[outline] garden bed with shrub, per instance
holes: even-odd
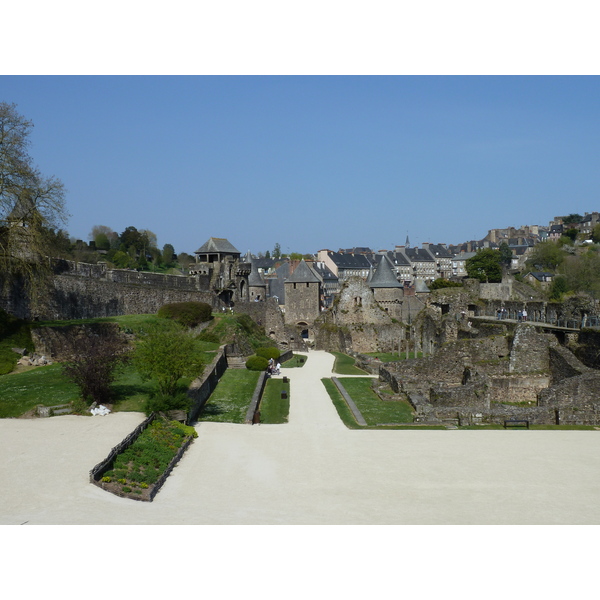
[[[197,436],[196,429],[154,414],[148,420],[148,424],[128,447],[117,453],[107,466],[107,470],[95,468],[92,472],[92,482],[104,489],[116,495],[137,500],[151,501],[185,451]]]

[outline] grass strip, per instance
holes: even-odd
[[[353,429],[359,429],[361,428],[356,421],[350,409],[334,383],[330,378],[325,378],[321,380],[327,391],[337,411],[340,418],[346,427]]]
[[[282,367],[289,368],[296,368],[303,367],[306,363],[308,357],[302,355],[298,355],[294,354],[292,358],[282,363]]]
[[[383,423],[413,423],[413,410],[411,404],[404,400],[384,401],[373,391],[371,386],[372,378],[340,378],[340,381],[349,395],[353,400],[369,426],[373,426]]]
[[[355,359],[348,355],[338,352],[331,352],[336,358],[333,369],[336,374],[345,375],[364,375],[366,372],[360,369],[355,366]]]
[[[198,421],[205,421],[239,423],[244,423],[246,414],[259,378],[260,372],[243,369],[227,369],[198,417]]]
[[[290,396],[290,386],[289,381],[286,383],[281,379],[268,378],[260,405],[260,422],[266,424],[278,424],[287,423],[289,418]],[[286,393],[287,398],[282,398],[282,392]]]

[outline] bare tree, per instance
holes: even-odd
[[[68,359],[63,364],[63,374],[79,387],[83,398],[88,402],[106,403],[110,401],[112,394],[111,385],[115,378],[117,367],[129,360],[126,341],[120,334],[116,326],[108,326],[98,327],[86,334],[75,335],[68,340],[67,347],[62,350],[67,353]]]
[[[54,177],[44,177],[34,165],[28,152],[30,132],[33,124],[18,113],[14,104],[0,103],[0,270],[11,275],[23,276],[33,304],[43,287],[50,272],[47,258],[50,253],[54,230],[66,222],[67,215],[64,202],[65,191],[62,182]]]

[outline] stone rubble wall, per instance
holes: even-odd
[[[389,363],[379,368],[380,379],[387,382],[395,392],[425,399],[419,409],[419,414],[444,420],[459,419],[463,425],[488,422],[501,424],[508,419],[525,419],[538,424],[567,423],[597,425],[600,419],[600,373],[585,366],[566,348],[560,345],[552,335],[539,333],[530,324],[518,324],[513,339],[508,335],[466,339],[444,345],[430,358]]]
[[[79,337],[86,337],[106,331],[128,338],[126,334],[122,333],[117,323],[98,323],[96,324],[70,325],[51,327],[39,327],[31,329],[32,340],[37,354],[43,355],[57,361],[68,360],[72,339]]]

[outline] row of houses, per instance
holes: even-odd
[[[459,280],[467,276],[466,261],[483,248],[499,249],[505,243],[512,252],[510,269],[516,272],[522,271],[529,254],[536,243],[559,238],[567,228],[574,228],[584,235],[591,236],[594,227],[600,223],[600,212],[585,213],[580,222],[564,224],[565,217],[557,217],[546,227],[538,225],[489,230],[485,239],[454,245],[423,243],[421,247],[411,247],[407,236],[406,244],[395,246],[393,250],[373,250],[367,247],[334,250],[321,249],[312,260],[305,261],[309,271],[302,268],[302,272],[311,274],[311,283],[319,282],[322,308],[331,306],[335,295],[339,293],[345,281],[352,277],[359,277],[367,283],[372,280],[374,273],[392,273],[405,298],[428,292],[428,283],[440,278]],[[293,282],[294,273],[301,261],[278,260],[253,256],[250,251],[244,256],[224,238],[212,238],[196,252],[197,267],[220,261],[226,256],[247,266],[236,274],[243,277],[249,272],[247,293],[242,295],[250,300],[259,301],[269,298],[276,298],[280,305],[285,306],[286,282]],[[548,284],[553,276],[548,273],[528,273],[527,277],[534,283]],[[220,279],[227,295],[225,280],[232,280],[232,266],[230,262],[227,273],[221,270]],[[379,269],[384,261],[385,269]]]

